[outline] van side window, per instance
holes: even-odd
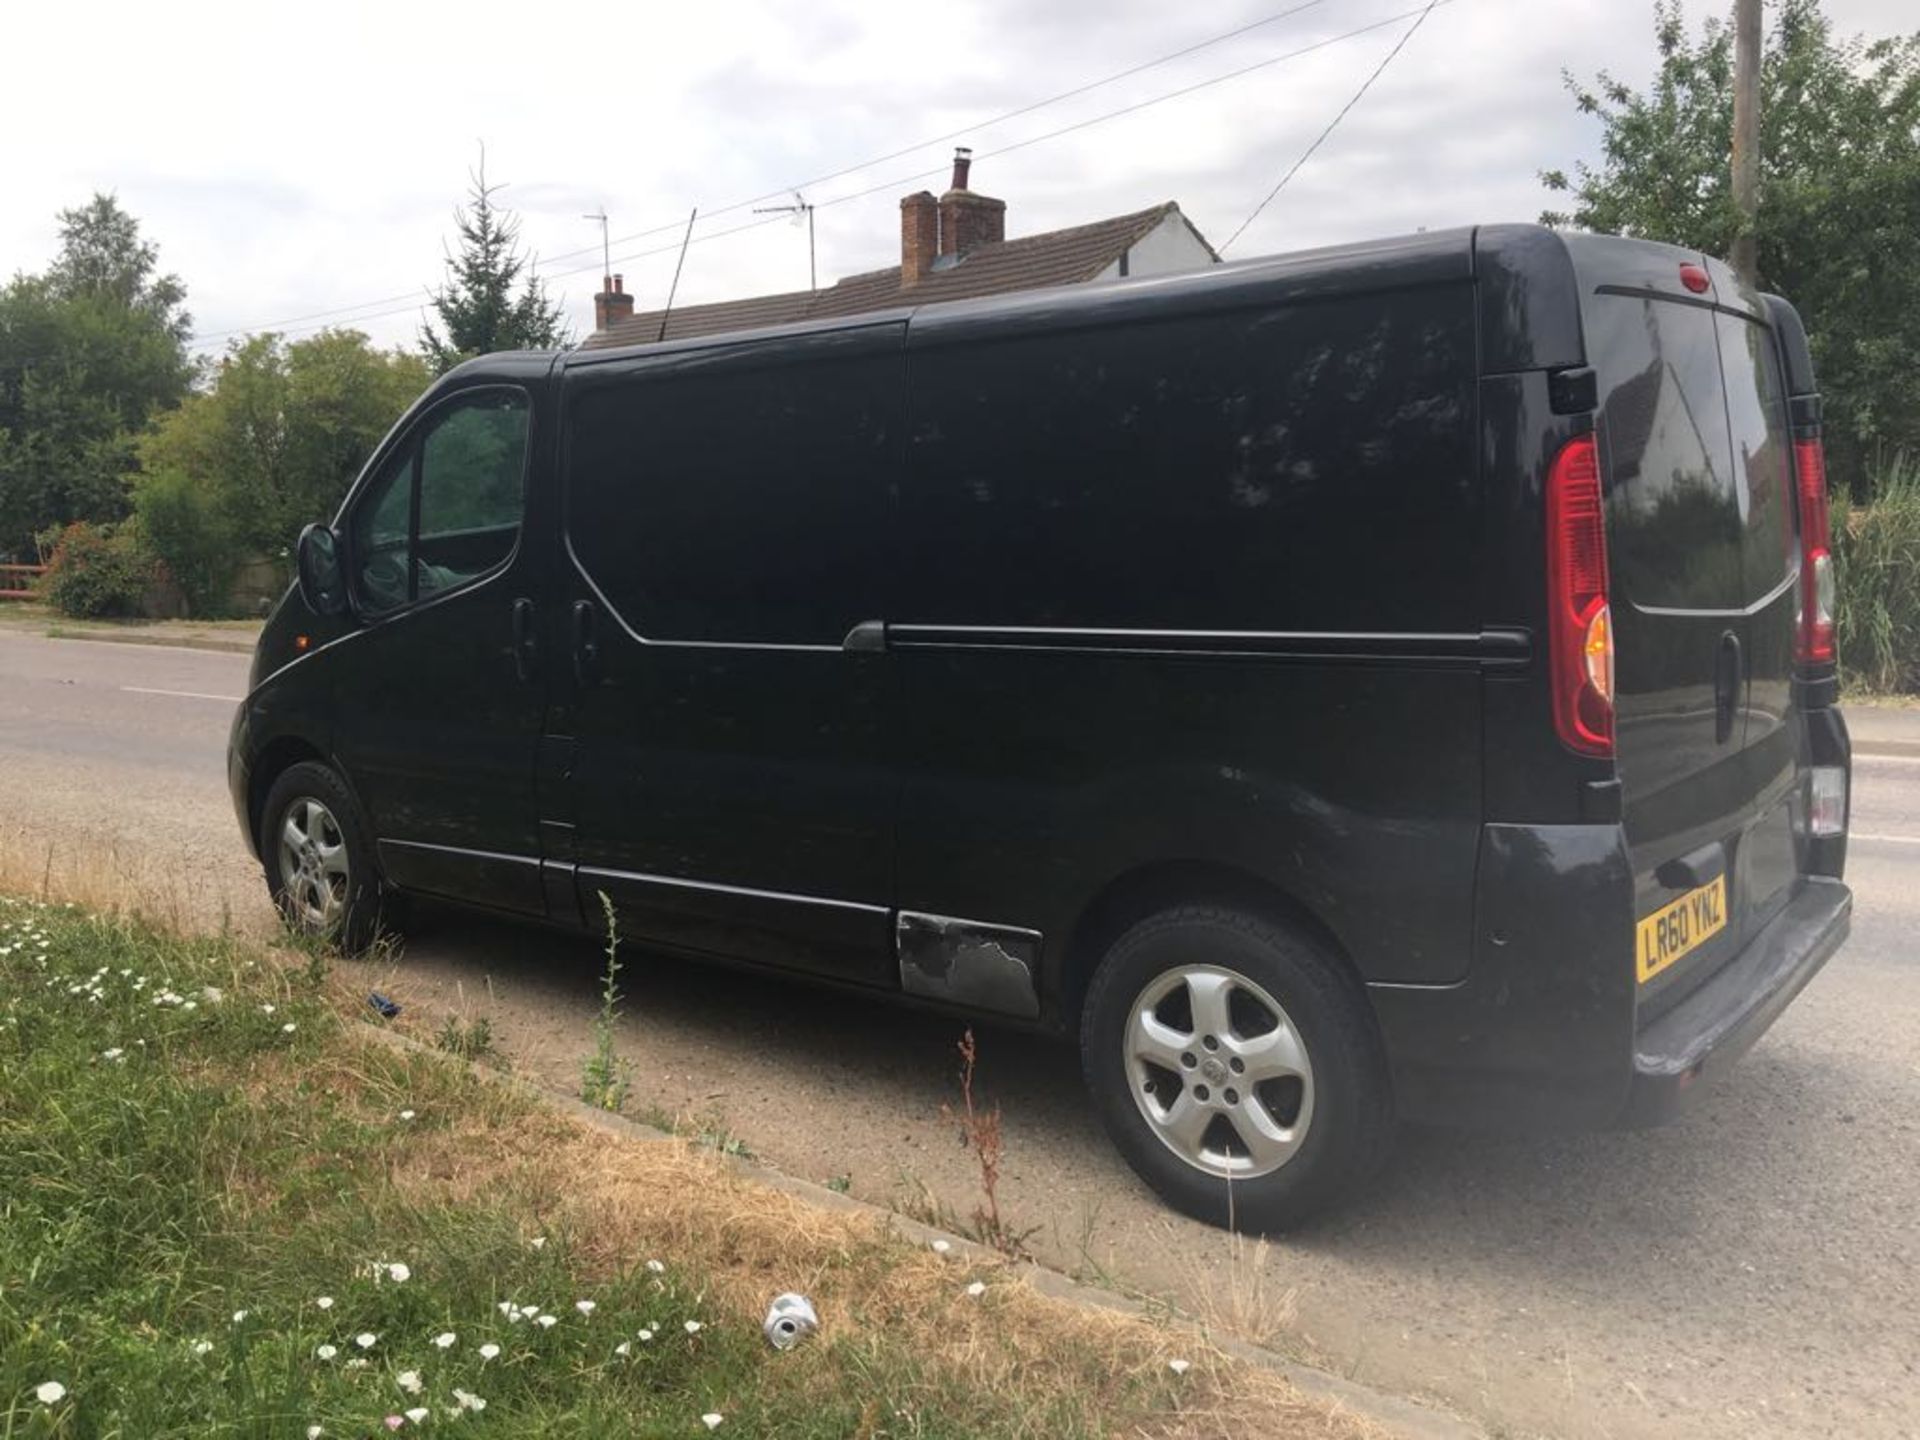
[[[885,535],[904,431],[904,370],[898,325],[857,331],[717,347],[614,367],[587,367],[569,374],[567,537],[576,560],[625,625],[648,640],[838,646],[855,624],[887,617],[880,598]]]
[[[424,428],[406,438],[358,502],[350,526],[357,597],[363,613],[380,614],[474,580],[503,564],[514,549],[522,517],[528,414],[526,395],[516,390],[489,388],[464,395],[432,413]]]
[[[1637,605],[1690,610],[1739,609],[1747,603],[1743,564],[1744,511],[1734,481],[1714,315],[1705,308],[1627,295],[1602,294],[1589,308],[1588,355],[1595,357],[1604,403],[1600,422],[1610,489],[1610,562],[1624,598]]]
[[[914,440],[902,509],[902,622],[965,625],[1271,631],[1387,631],[1407,628],[1405,593],[1421,596],[1421,628],[1437,632],[1471,627],[1479,530],[1474,426],[1474,311],[1469,287],[1439,287],[971,343],[930,341],[909,351]],[[1360,578],[1382,573],[1399,577],[1390,588]]]
[[[1784,383],[1772,334],[1752,321],[1728,315],[1717,316],[1738,496],[1745,521],[1747,601],[1757,601],[1798,570],[1798,557],[1789,502],[1792,491],[1791,454]]]

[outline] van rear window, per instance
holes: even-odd
[[[1587,308],[1588,345],[1605,399],[1600,421],[1610,493],[1610,557],[1615,585],[1636,606],[1694,610],[1737,610],[1747,603],[1743,564],[1744,517],[1729,442],[1714,312],[1706,309],[1635,296],[1601,294]]]
[[[1738,496],[1744,515],[1746,599],[1751,603],[1773,591],[1798,572],[1798,559],[1790,509],[1791,445],[1785,388],[1773,335],[1755,322],[1729,315],[1717,316]]]

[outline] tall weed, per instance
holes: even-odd
[[[1841,491],[1834,495],[1832,520],[1838,597],[1836,641],[1843,681],[1852,690],[1883,693],[1920,691],[1920,458],[1900,455],[1888,462],[1876,480],[1873,502],[1857,506]]]

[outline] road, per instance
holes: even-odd
[[[1040,1259],[1176,1302],[1374,1386],[1438,1399],[1501,1434],[1587,1437],[1890,1436],[1920,1434],[1920,967],[1920,745],[1909,756],[1859,759],[1850,878],[1858,896],[1854,938],[1747,1059],[1677,1125],[1646,1133],[1531,1140],[1431,1130],[1405,1133],[1396,1160],[1361,1203],[1302,1234],[1235,1256],[1227,1237],[1169,1214],[1131,1178],[1095,1124],[1068,1050],[994,1030],[981,1034],[981,1086],[1005,1111],[1007,1161],[1000,1204]],[[619,1045],[635,1064],[634,1105],[734,1137],[772,1165],[821,1181],[847,1175],[857,1195],[969,1215],[977,1199],[966,1156],[939,1112],[955,1096],[954,1023],[652,956],[629,955],[630,998]],[[270,923],[257,872],[238,840],[224,787],[223,748],[232,703],[245,684],[245,657],[0,634],[0,862],[0,874],[65,873],[110,852],[117,876],[168,891],[177,906],[251,927]],[[598,954],[588,943],[442,914],[365,979],[434,1021],[447,1012],[489,1016],[501,1049],[522,1068],[570,1091],[590,1045]]]

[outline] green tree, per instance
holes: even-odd
[[[330,518],[362,465],[392,425],[432,379],[426,363],[411,351],[378,349],[358,330],[330,330],[290,343],[271,333],[234,341],[208,386],[159,420],[138,447],[142,476],[136,487],[143,501],[149,486],[176,487],[183,476],[207,498],[237,544],[275,555],[288,548],[304,523]],[[164,501],[179,515],[209,514],[209,507],[190,508],[169,492]],[[156,543],[171,566],[175,561]]]
[[[438,374],[470,357],[501,350],[561,348],[571,341],[561,304],[550,299],[519,247],[520,221],[492,198],[505,187],[486,183],[483,152],[479,169],[472,174],[469,205],[455,208],[455,220],[459,238],[458,253],[445,256],[447,283],[432,296],[439,327],[429,321],[421,327],[421,344]]]
[[[0,553],[30,554],[36,534],[78,519],[110,521],[125,515],[128,501],[124,479],[134,451],[134,437],[153,413],[179,401],[193,374],[184,345],[191,327],[178,277],[158,274],[156,248],[141,239],[138,222],[107,195],[96,195],[86,207],[61,213],[61,249],[44,276],[18,275],[0,290]]]
[[[1904,261],[1920,233],[1920,34],[1875,40],[1836,38],[1818,0],[1779,0],[1765,44],[1761,82],[1761,185],[1756,237],[1761,286],[1791,298],[1807,323],[1826,404],[1830,469],[1858,493],[1868,466],[1900,450],[1920,451],[1920,307],[1920,274]],[[1661,65],[1644,93],[1603,72],[1589,85],[1567,76],[1575,104],[1603,124],[1601,161],[1543,173],[1546,186],[1569,197],[1570,209],[1543,214],[1543,223],[1656,238],[1725,256],[1741,226],[1731,200],[1732,25],[1712,17],[1691,37],[1679,0],[1659,0],[1654,31]]]

